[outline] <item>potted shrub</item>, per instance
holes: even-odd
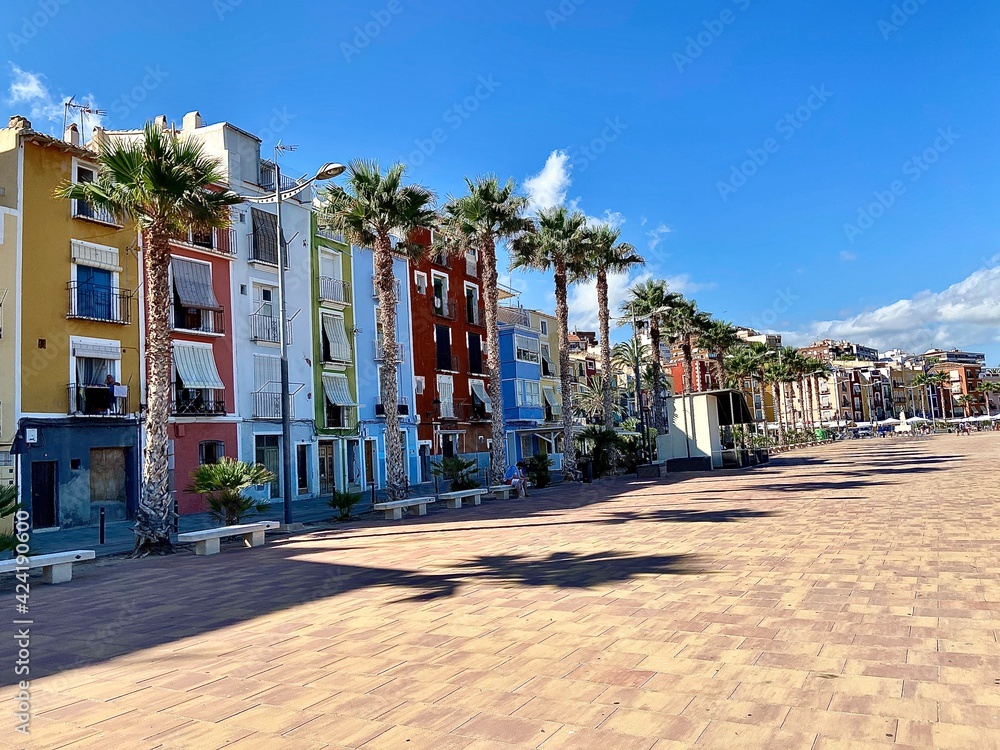
[[[331,508],[337,511],[335,518],[336,522],[346,522],[350,520],[352,510],[360,501],[362,497],[362,493],[354,493],[347,491],[343,491],[335,490],[331,498],[327,503]]]
[[[552,459],[547,455],[542,454],[530,457],[524,461],[526,474],[527,474],[532,488],[540,489],[548,486],[551,482],[550,470],[553,463]]]
[[[452,457],[442,458],[440,462],[432,466],[431,473],[444,479],[449,482],[449,491],[454,492],[479,488],[481,484],[476,477],[478,463],[474,460],[467,460],[457,456]]]

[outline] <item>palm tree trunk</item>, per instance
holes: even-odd
[[[480,245],[480,251],[485,313],[487,364],[489,376],[489,393],[491,401],[491,419],[492,435],[490,455],[490,485],[502,484],[506,469],[506,457],[504,433],[504,412],[502,398],[499,345],[498,316],[498,276],[494,241],[491,237]]]
[[[567,290],[567,272],[565,263],[558,263],[555,269],[556,318],[559,331],[559,355],[562,397],[563,441],[563,450],[562,469],[564,478],[575,479],[577,471],[573,431],[574,422],[573,393],[570,377],[570,371]]]
[[[686,395],[693,391],[693,362],[691,336],[685,335],[682,340],[681,348],[684,368],[683,371],[683,391]]]
[[[783,422],[781,389],[784,384],[779,382],[772,383],[772,393],[778,430],[779,445],[784,445],[786,442],[785,428]]]
[[[147,368],[145,432],[143,450],[142,485],[136,515],[134,532],[136,539],[133,556],[142,557],[151,554],[166,554],[172,550],[170,538],[172,509],[169,487],[168,456],[169,443],[168,428],[171,406],[172,349],[169,336],[170,326],[171,292],[169,281],[170,255],[166,232],[155,227],[143,232],[144,250],[145,293],[147,302],[145,352]]]
[[[386,474],[386,493],[390,501],[404,499],[406,491],[407,479],[402,439],[399,428],[399,395],[397,374],[398,356],[396,340],[397,316],[396,298],[391,241],[387,234],[376,238],[374,259],[375,273],[375,287],[379,304],[378,316],[381,329],[383,362],[380,375],[380,397],[383,405],[385,421],[384,442]]]
[[[601,363],[603,374],[602,383],[603,423],[605,428],[614,429],[614,415],[612,401],[612,379],[611,348],[609,328],[609,306],[607,272],[602,268],[598,268],[596,285],[598,300],[598,306],[601,349]]]
[[[657,435],[664,434],[663,400],[661,395],[662,371],[662,363],[660,347],[660,331],[658,322],[654,316],[650,321],[651,356],[654,367],[654,386],[651,400],[652,416],[652,422]]]
[[[725,355],[724,351],[720,349],[716,353],[716,364],[718,383],[717,388],[723,389],[728,387],[726,382],[727,376],[726,368],[724,359]]]

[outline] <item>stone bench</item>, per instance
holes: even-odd
[[[432,495],[428,497],[410,498],[396,501],[377,503],[372,506],[373,510],[385,512],[385,518],[388,520],[401,520],[402,516],[402,510],[417,507],[417,515],[422,516],[427,515],[427,506],[436,501]]]
[[[514,489],[511,485],[503,484],[489,487],[489,494],[500,499],[508,500],[513,493],[516,498],[517,495]]]
[[[185,543],[194,542],[196,555],[211,555],[220,553],[220,540],[227,537],[242,536],[245,545],[249,547],[263,546],[265,539],[265,531],[278,528],[280,524],[275,521],[262,521],[253,523],[220,527],[178,534],[177,539],[179,543]]]
[[[481,488],[473,489],[439,494],[439,498],[445,501],[448,508],[455,509],[461,508],[464,501],[468,501],[477,506],[481,504],[482,495],[487,493],[486,489]]]
[[[27,557],[28,569],[41,568],[43,582],[49,584],[57,584],[72,581],[72,567],[74,562],[95,559],[95,550],[76,550],[62,552],[37,555]],[[18,567],[16,559],[0,561],[0,573],[9,572],[17,572]]]

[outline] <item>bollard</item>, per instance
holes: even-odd
[[[434,493],[435,497],[439,497],[439,479],[438,475],[434,475]]]
[[[106,512],[104,506],[100,506],[99,511],[99,544],[104,545],[106,537]]]
[[[173,511],[173,529],[174,533],[179,533],[179,504],[176,493],[173,494],[173,501],[172,505]]]
[[[374,481],[370,483],[371,500],[371,504],[375,506],[376,500],[376,496],[375,483]]]

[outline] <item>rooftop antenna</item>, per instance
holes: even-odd
[[[95,108],[87,104],[79,103],[75,102],[75,96],[71,96],[64,104],[63,134],[65,134],[67,123],[71,116],[70,112],[79,112],[80,118],[80,126],[81,146],[85,141],[85,130],[84,123],[85,115],[98,116],[106,115],[107,111]]]

